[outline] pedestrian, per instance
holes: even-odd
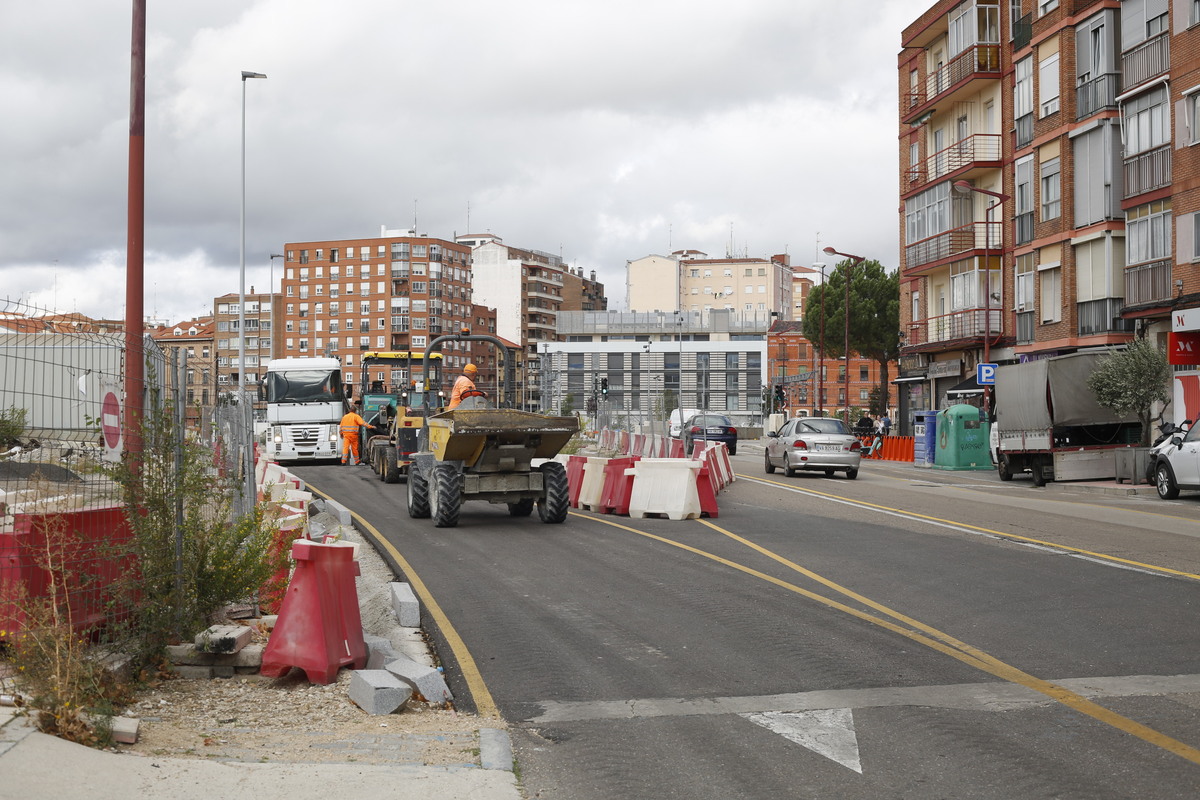
[[[451,410],[455,408],[462,402],[464,393],[478,391],[474,382],[477,372],[477,366],[473,363],[468,363],[463,367],[463,372],[456,380],[453,387],[450,401],[446,410]]]
[[[357,404],[352,401],[349,404],[349,410],[342,418],[340,422],[340,431],[343,441],[341,464],[348,464],[348,456],[353,455],[353,464],[360,465],[364,463],[361,457],[359,434],[360,429],[366,425],[366,421],[357,413]]]
[[[885,413],[881,419],[881,430],[883,435],[885,436],[889,435],[892,424],[891,418]]]

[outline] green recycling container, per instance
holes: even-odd
[[[933,467],[937,469],[956,470],[994,470],[989,453],[990,439],[990,424],[982,410],[972,405],[958,404],[937,412],[936,433],[936,444]]]

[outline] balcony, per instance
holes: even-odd
[[[1125,198],[1130,198],[1149,191],[1167,186],[1171,183],[1172,163],[1170,149],[1170,144],[1124,159],[1124,170]]]
[[[1133,332],[1133,320],[1126,320],[1121,318],[1120,314],[1125,302],[1124,298],[1105,298],[1077,303],[1078,323],[1078,335],[1091,335],[1120,332]]]
[[[970,223],[907,245],[905,249],[905,275],[921,274],[917,267],[943,262],[951,258],[976,250],[999,249],[1002,241],[1002,221]]]
[[[975,340],[981,342],[985,336],[997,337],[1003,334],[1003,309],[996,307],[989,309],[980,308],[968,309],[909,323],[905,341],[907,346],[914,346],[940,342]]]
[[[1035,341],[1036,317],[1036,311],[1016,312],[1016,344],[1020,345],[1031,344]]]
[[[974,134],[932,155],[919,164],[911,167],[906,171],[909,191],[948,175],[974,167],[999,168],[1001,159],[1001,136],[997,134]]]
[[[1130,306],[1139,306],[1147,303],[1170,300],[1172,295],[1172,261],[1167,259],[1128,267],[1124,272],[1125,286],[1125,305]]]
[[[1162,33],[1141,43],[1121,56],[1122,66],[1122,91],[1127,91],[1167,72],[1170,66],[1169,37],[1167,33]]]
[[[1076,89],[1076,120],[1082,120],[1101,110],[1108,109],[1115,109],[1117,105],[1116,101],[1119,75],[1113,73],[1106,73],[1080,84]]]
[[[910,124],[932,110],[931,105],[936,102],[951,101],[973,81],[978,79],[999,80],[1001,75],[1000,66],[1000,48],[998,44],[979,44],[966,49],[941,68],[928,76],[923,87],[909,94],[908,109],[902,120]]]

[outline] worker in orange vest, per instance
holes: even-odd
[[[347,464],[348,457],[352,452],[355,465],[360,465],[364,463],[361,458],[360,451],[359,430],[367,423],[357,412],[357,405],[351,401],[349,410],[340,420],[340,431],[343,441],[341,464]]]
[[[464,393],[477,391],[474,379],[477,374],[477,366],[473,363],[467,363],[463,369],[463,374],[457,378],[453,387],[450,401],[446,410],[451,410],[455,408],[462,402]]]

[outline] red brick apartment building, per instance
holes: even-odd
[[[1012,363],[1150,336],[1166,348],[1200,334],[1200,83],[1200,3],[1177,0],[948,0],[934,4],[903,32],[898,62],[901,276],[901,425],[910,425],[912,413],[979,396],[974,380],[978,362]]]

